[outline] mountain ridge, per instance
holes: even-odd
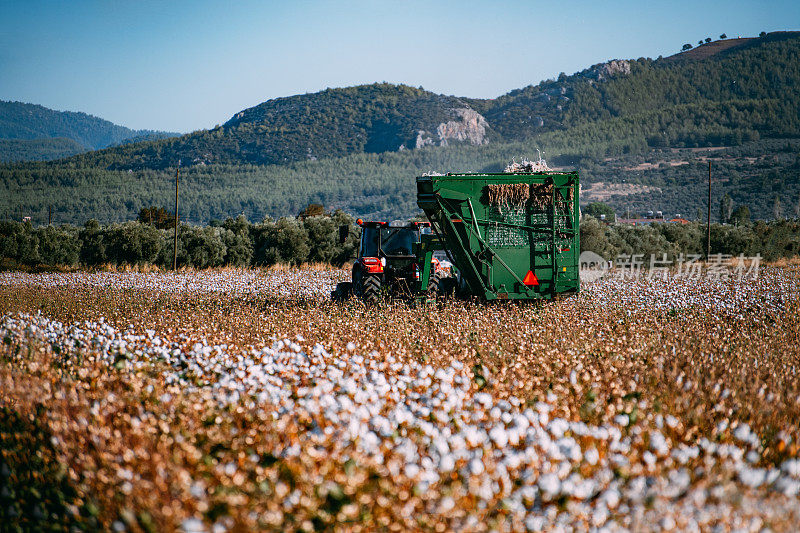
[[[666,58],[613,59],[578,72],[517,89],[491,100],[442,95],[405,85],[379,83],[334,89],[271,99],[236,113],[221,126],[162,141],[129,144],[125,146],[79,156],[75,163],[112,169],[162,169],[174,166],[180,158],[186,164],[284,164],[323,157],[340,157],[356,153],[381,153],[430,145],[477,144],[524,141],[548,132],[564,130],[589,123],[677,105],[772,98],[787,102],[786,90],[797,86],[797,65],[788,55],[799,52],[800,32],[779,32],[756,38],[715,41]],[[697,54],[705,48],[717,52]],[[774,53],[774,49],[784,47],[784,53]],[[655,142],[674,142],[666,138]],[[650,137],[661,135],[657,130]]]
[[[14,160],[13,146],[23,150],[30,150],[36,158],[47,157],[48,150],[41,141],[48,139],[69,139],[87,151],[105,148],[136,140],[154,140],[178,135],[177,133],[148,130],[134,130],[86,113],[73,111],[57,111],[38,104],[0,100],[0,139],[16,142],[5,144],[5,148],[0,153],[0,160]],[[44,152],[36,152],[36,146],[43,147]],[[74,152],[77,147],[73,146],[69,149]]]
[[[659,190],[660,205],[643,193],[610,198],[612,206],[692,213],[703,203],[698,167],[692,164],[669,170],[668,151],[727,146],[736,162],[729,164],[728,188],[735,201],[750,205],[755,216],[766,217],[775,209],[776,195],[792,206],[800,183],[800,158],[795,161],[800,131],[800,33],[761,37],[697,59],[614,59],[488,100],[442,95],[405,85],[373,84],[271,100],[239,112],[221,126],[171,139],[130,143],[53,162],[0,165],[0,212],[17,214],[21,206],[46,214],[46,202],[71,206],[70,219],[124,220],[134,218],[141,207],[172,205],[168,191],[174,191],[175,165],[182,160],[181,205],[194,214],[183,219],[198,222],[244,213],[252,219],[296,213],[311,201],[365,216],[399,218],[415,211],[413,176],[426,171],[499,171],[514,157],[532,157],[541,151],[551,165],[579,169],[585,186],[595,182],[643,184],[637,190]],[[761,148],[780,163],[773,169],[749,162]],[[633,170],[649,152],[647,172]],[[607,161],[623,157],[627,164],[615,166]],[[72,197],[61,200],[67,190]]]

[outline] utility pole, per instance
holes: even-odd
[[[711,226],[710,228],[711,220],[711,162],[709,159],[708,164],[708,201],[707,208],[708,206],[707,221],[707,237],[706,258],[707,262],[710,258],[711,244]]]
[[[179,218],[178,214],[179,198],[179,174],[181,161],[179,158],[178,165],[176,170],[175,191],[175,209],[174,218],[175,222],[174,235],[174,243],[173,266],[173,270],[177,270],[177,258],[178,236],[178,230]]]

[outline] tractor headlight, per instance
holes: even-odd
[[[380,261],[381,261],[381,265],[384,267],[386,267],[387,262],[386,257],[382,257]]]

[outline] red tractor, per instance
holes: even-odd
[[[412,298],[419,293],[420,270],[415,248],[422,234],[430,232],[430,222],[414,222],[401,225],[393,223],[371,221],[366,223],[359,218],[357,222],[362,229],[358,255],[352,270],[352,281],[339,283],[332,293],[333,300],[342,300],[352,296],[360,297],[365,303],[374,304],[384,296]],[[429,298],[437,298],[441,293],[440,282],[445,276],[436,258],[432,259],[432,272],[427,289]]]

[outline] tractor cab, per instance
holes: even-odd
[[[408,257],[414,257],[414,244],[420,242],[420,237],[423,228],[429,230],[429,223],[414,223],[400,226],[388,224],[384,222],[361,222],[362,230],[359,252],[359,258]]]
[[[415,222],[407,223],[399,222],[365,221],[358,219],[357,223],[362,229],[358,255],[352,269],[352,282],[339,284],[333,296],[338,299],[353,295],[360,296],[365,302],[374,303],[383,295],[412,297],[417,291],[420,278],[420,270],[416,253],[416,249],[423,235],[431,232],[430,222]]]

